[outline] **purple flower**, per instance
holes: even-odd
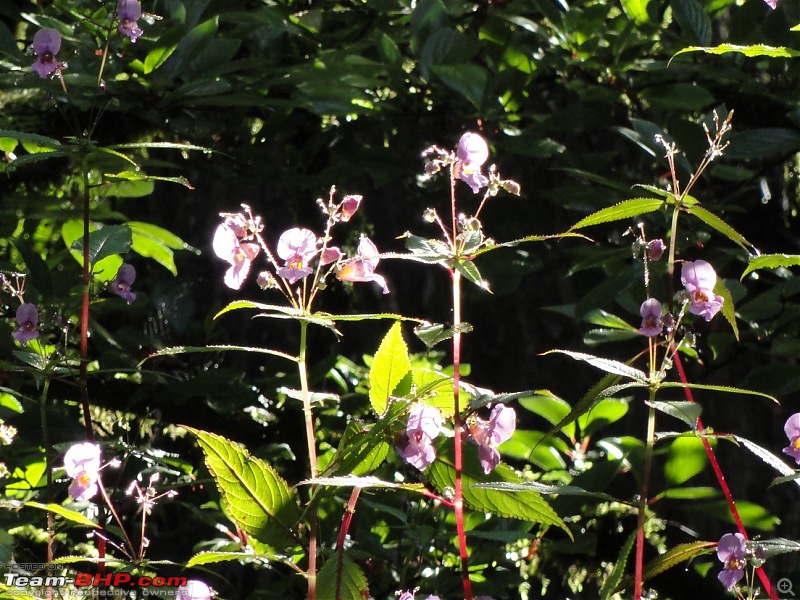
[[[373,272],[379,263],[379,254],[376,247],[367,237],[362,235],[358,248],[358,253],[356,257],[346,262],[337,273],[337,277],[342,281],[357,282],[374,282],[381,286],[384,294],[388,294],[389,290],[384,277]]]
[[[488,185],[488,179],[481,172],[481,166],[488,160],[489,150],[486,141],[478,134],[467,132],[460,138],[456,152],[457,160],[453,166],[454,175],[468,184],[472,189],[473,193],[478,193],[479,189]]]
[[[134,44],[143,32],[138,26],[137,20],[143,15],[139,0],[118,0],[117,7],[117,11],[119,22],[117,29],[120,35],[128,37]]]
[[[796,413],[789,417],[785,423],[784,430],[790,442],[789,446],[783,449],[784,453],[790,456],[795,460],[797,464],[800,464],[800,413]]]
[[[317,254],[317,239],[314,233],[308,229],[292,228],[283,233],[278,240],[277,253],[280,258],[286,261],[285,266],[278,269],[277,274],[291,284],[312,274],[313,270],[307,263]]]
[[[73,445],[67,451],[64,457],[64,467],[68,476],[74,478],[68,492],[75,500],[82,501],[90,500],[98,491],[99,471],[101,467],[101,454],[100,447],[92,443],[86,442]]]
[[[640,308],[640,313],[643,320],[639,332],[648,337],[654,337],[660,335],[663,329],[663,322],[661,317],[662,313],[662,306],[658,300],[650,298],[643,302]]]
[[[777,4],[777,0],[765,0],[765,2],[772,10],[776,9]]]
[[[225,274],[224,283],[229,287],[236,290],[240,289],[250,270],[252,261],[258,254],[260,249],[258,244],[240,241],[246,235],[246,228],[244,218],[239,215],[227,216],[224,222],[218,226],[213,239],[212,246],[216,255],[220,258],[227,261],[231,266]]]
[[[24,345],[28,342],[38,337],[39,333],[38,328],[38,309],[36,305],[29,303],[23,303],[17,309],[15,319],[19,327],[12,335],[15,340]]]
[[[479,446],[479,456],[481,464],[486,474],[490,473],[500,462],[500,455],[496,448],[500,444],[509,439],[514,432],[516,425],[516,414],[513,408],[497,403],[492,410],[488,422],[481,419],[476,419],[469,429],[473,439]]]
[[[647,258],[650,260],[655,262],[660,260],[663,255],[665,251],[666,247],[664,243],[661,239],[656,239],[647,243],[646,248]]]
[[[415,403],[411,408],[406,428],[405,436],[401,436],[396,445],[396,451],[411,465],[422,471],[435,460],[436,453],[431,441],[439,435],[443,420],[439,409],[420,403]]]
[[[320,265],[324,266],[338,261],[344,257],[344,253],[337,247],[327,247],[322,251],[320,258]]]
[[[341,208],[341,222],[348,222],[357,210],[358,210],[363,196],[357,195],[348,195],[343,200],[340,206]]]
[[[704,260],[684,263],[681,272],[681,281],[690,297],[691,305],[689,310],[693,314],[701,316],[710,321],[721,308],[724,300],[721,296],[714,294],[713,290],[717,280],[717,276],[712,266]]]
[[[729,533],[722,536],[718,542],[717,551],[717,555],[719,559],[724,565],[723,571],[718,574],[718,578],[729,592],[744,575],[744,569],[747,563],[746,557],[747,553],[745,545],[745,539],[743,535],[739,533],[731,534]]]
[[[120,267],[114,279],[108,285],[108,290],[112,293],[117,295],[124,299],[129,304],[136,300],[136,294],[131,291],[131,287],[136,277],[136,272],[133,266],[124,262]]]
[[[38,60],[31,66],[41,78],[46,78],[59,69],[63,65],[55,58],[61,46],[61,38],[60,33],[55,29],[51,28],[47,28],[38,31],[34,36],[33,41],[33,48]]]
[[[191,579],[185,585],[178,587],[176,596],[181,600],[210,600],[212,595],[209,586],[205,583],[203,581]]]

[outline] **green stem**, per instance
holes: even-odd
[[[46,502],[49,506],[53,501],[53,483],[52,470],[49,453],[50,443],[47,420],[46,409],[46,404],[49,388],[50,380],[48,376],[44,381],[40,401],[40,415],[42,431],[42,437],[44,452],[46,480]],[[54,545],[55,541],[54,522],[54,513],[48,510],[47,515],[47,540],[46,561],[49,565],[54,559]],[[52,587],[48,585],[46,589],[46,598],[52,598],[53,591]]]
[[[461,320],[461,274],[455,268],[452,272],[453,320],[455,332],[453,338],[453,384],[454,406],[454,457],[455,478],[454,487],[454,506],[462,576],[462,581],[465,600],[472,600],[471,583],[469,579],[468,562],[468,552],[464,521],[463,487],[462,482],[463,452],[463,437],[459,398],[460,392],[460,362],[461,340],[460,326]]]
[[[298,366],[303,404],[306,436],[308,448],[310,473],[312,479],[317,477],[318,471],[315,443],[315,435],[306,361],[307,333],[308,325],[307,321],[300,321],[300,348],[298,358]],[[316,600],[317,548],[317,509],[313,499],[317,486],[312,486],[310,490],[308,517],[309,516],[308,566],[306,575],[308,583],[308,600]]]
[[[648,487],[653,457],[655,434],[656,411],[654,407],[655,395],[655,388],[650,388],[650,403],[648,417],[645,458],[640,496],[638,504],[638,513],[636,543],[634,591],[634,600],[640,600],[642,595],[644,548],[645,540],[644,534],[645,516],[648,500]]]

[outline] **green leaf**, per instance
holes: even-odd
[[[384,489],[399,489],[413,491],[417,491],[424,490],[424,485],[420,483],[397,483],[380,480],[379,477],[369,476],[344,475],[346,476],[323,477],[319,477],[306,480],[299,482],[303,485],[327,486],[332,487],[350,487]]]
[[[544,353],[545,355],[554,353],[567,355],[576,360],[584,361],[591,365],[608,373],[629,378],[641,383],[645,383],[649,380],[647,374],[640,370],[623,363],[609,359],[599,357],[589,354],[556,349]]]
[[[123,225],[107,225],[89,233],[89,260],[92,270],[99,261],[110,256],[124,254],[130,250],[132,242],[132,232],[130,227],[127,224]],[[79,253],[83,254],[83,239],[79,238],[72,243],[72,249]]]
[[[174,275],[177,275],[177,268],[174,261],[173,249],[191,249],[191,247],[178,237],[167,230],[152,224],[135,221],[131,221],[126,224],[130,227],[132,234],[132,242],[131,249],[138,254],[145,257],[151,258],[164,267]]]
[[[635,198],[637,199],[626,200],[615,205],[600,210],[580,220],[571,227],[570,231],[586,227],[615,221],[624,220],[660,210],[665,204],[663,200],[655,198]]]
[[[440,65],[432,67],[431,71],[449,87],[463,96],[476,107],[480,108],[488,80],[487,72],[479,65],[465,63],[456,65]]]
[[[733,132],[729,137],[730,146],[725,150],[725,157],[730,158],[743,158],[747,159],[758,158],[794,153],[800,150],[800,132],[794,129],[780,128],[755,128],[745,131]]]
[[[685,33],[692,35],[696,41],[702,45],[706,45],[711,42],[712,37],[711,22],[702,5],[696,0],[670,0],[670,5],[675,19]]]
[[[137,366],[141,366],[146,361],[157,357],[197,353],[215,353],[225,351],[239,351],[255,353],[266,354],[286,359],[293,362],[297,362],[297,357],[278,351],[265,348],[229,345],[211,345],[198,347],[190,346],[178,346],[165,348],[157,351],[151,354],[140,361]]]
[[[398,322],[393,325],[382,341],[374,357],[369,374],[369,396],[372,407],[379,415],[385,413],[389,401],[389,397],[400,382],[412,368],[407,347],[402,337],[401,324]]]
[[[616,398],[606,398],[596,403],[590,410],[577,418],[577,423],[581,431],[581,437],[592,436],[601,429],[617,421],[625,415],[628,411],[628,400]]]
[[[745,438],[734,434],[733,438],[768,466],[772,468],[784,476],[791,476],[796,472],[779,457],[764,448]],[[800,480],[794,479],[795,483],[800,487]]]
[[[783,538],[776,538],[772,539],[759,539],[755,542],[759,549],[763,549],[766,553],[767,558],[781,554],[792,552],[800,552],[800,542]]]
[[[751,257],[748,265],[740,279],[744,279],[745,276],[754,271],[761,269],[773,269],[797,266],[800,266],[800,255],[774,254],[767,254],[755,257]]]
[[[623,579],[625,568],[636,538],[636,530],[629,535],[629,536],[621,548],[619,557],[614,565],[612,571],[603,583],[600,593],[601,600],[609,600]]]
[[[556,425],[562,422],[571,411],[570,405],[564,400],[554,395],[547,390],[539,390],[532,396],[528,398],[524,398],[519,401],[520,405],[532,412],[544,418],[552,425]],[[571,439],[575,439],[575,426],[573,421],[564,425],[560,430]]]
[[[90,528],[101,528],[98,524],[84,516],[82,513],[68,509],[60,505],[52,503],[47,504],[43,504],[36,502],[27,502],[23,505],[54,513],[68,520]]]
[[[30,142],[41,147],[53,148],[54,149],[62,146],[61,142],[52,138],[46,137],[41,135],[11,130],[0,130],[0,138],[9,138],[23,142]]]
[[[362,600],[370,595],[367,580],[361,569],[345,554],[337,554],[327,560],[317,574],[317,597],[321,599],[340,600]]]
[[[259,559],[256,555],[245,552],[202,551],[191,557],[185,566],[189,568],[201,565],[212,564],[221,562],[253,560]]]
[[[734,394],[738,394],[756,396],[765,398],[779,404],[777,399],[773,396],[768,394],[753,390],[727,386],[704,384],[700,384],[676,382],[665,381],[659,383],[659,388],[687,388],[701,390],[714,391]]]
[[[647,9],[650,0],[623,0],[621,2],[623,10],[628,18],[638,24],[646,23],[649,19]]]
[[[698,404],[694,402],[682,401],[654,401],[652,402],[647,402],[648,405],[670,416],[680,420],[687,424],[690,428],[695,429],[699,418],[703,408]]]
[[[475,510],[490,512],[509,518],[513,518],[545,525],[555,525],[561,528],[571,536],[571,533],[558,515],[539,493],[531,489],[524,491],[505,491],[475,487],[479,483],[504,482],[518,484],[526,483],[523,479],[515,474],[508,466],[501,463],[490,474],[484,474],[479,460],[477,446],[473,444],[466,444],[463,448],[463,465],[462,480],[464,501]],[[426,474],[440,493],[455,486],[455,472],[453,454],[453,445],[451,440],[442,440],[437,446],[437,460],[427,468]]]
[[[472,331],[472,326],[468,323],[461,323],[456,327],[435,323],[423,322],[414,329],[415,334],[429,349],[441,342],[452,338],[456,332],[463,333],[468,333]]]
[[[565,485],[549,485],[533,481],[527,481],[523,483],[500,482],[486,483],[478,483],[473,486],[478,489],[488,489],[512,492],[524,492],[532,490],[544,495],[569,496],[573,496],[597,498],[607,501],[620,502],[617,498],[604,493],[588,491],[577,486]]]
[[[700,556],[715,552],[716,542],[697,541],[681,544],[660,555],[645,565],[643,576],[643,580],[648,580],[683,562],[690,561]]]
[[[748,57],[759,57],[764,56],[776,58],[790,58],[800,56],[800,51],[789,49],[785,47],[773,47],[759,44],[746,46],[729,44],[722,44],[714,47],[698,46],[692,46],[684,48],[675,54],[677,55],[690,52],[703,52],[713,54],[741,53]]]
[[[639,333],[637,329],[625,320],[602,309],[595,309],[590,311],[583,316],[583,320],[589,323],[603,327]]]
[[[684,210],[693,215],[736,244],[750,254],[757,254],[757,252],[752,244],[741,234],[719,217],[698,204],[694,205],[684,205]]]
[[[702,471],[708,463],[706,452],[702,439],[693,436],[677,437],[670,446],[664,468],[665,477],[669,485],[674,486],[681,485]]]
[[[229,518],[240,528],[257,539],[277,548],[285,547],[294,541],[293,529],[299,520],[299,512],[295,497],[288,485],[266,462],[250,455],[240,446],[218,435],[188,427],[190,432],[196,436],[206,458],[206,464],[213,477],[222,496],[223,508]]]
[[[454,261],[454,266],[456,270],[468,280],[482,289],[489,292],[489,283],[482,278],[476,265],[471,260],[460,258]]]
[[[714,288],[714,293],[722,297],[723,301],[721,311],[723,316],[732,328],[735,337],[738,342],[739,338],[739,332],[736,317],[736,313],[731,292],[730,292],[725,283],[721,278],[718,278]]]

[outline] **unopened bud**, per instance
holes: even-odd
[[[664,243],[661,239],[656,239],[647,243],[646,248],[647,256],[650,261],[656,261],[660,260],[663,255],[666,248]]]
[[[432,223],[436,221],[437,214],[434,208],[427,208],[423,213],[423,220],[428,223]]]
[[[263,290],[275,288],[277,287],[277,282],[275,278],[270,271],[262,271],[258,276],[256,281],[260,288]]]
[[[507,192],[513,195],[518,196],[520,195],[521,189],[520,184],[512,180],[504,180],[500,182],[501,187]]]

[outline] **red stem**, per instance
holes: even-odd
[[[337,568],[335,594],[335,600],[339,600],[341,591],[343,561],[344,555],[344,545],[351,522],[355,511],[355,507],[361,490],[359,487],[354,487],[349,500],[342,519],[342,524],[338,536],[336,548],[338,560]]]
[[[708,458],[715,474],[737,528],[739,532],[745,539],[749,539],[743,523],[736,507],[734,498],[726,481],[720,465],[707,438],[703,436],[701,439]],[[762,567],[757,567],[756,572],[765,591],[771,600],[779,600],[777,595]],[[688,383],[679,355],[673,345],[671,349],[677,372],[682,383]],[[687,401],[694,403],[693,393],[689,387],[683,387]],[[698,417],[697,422],[697,430],[701,432],[705,430],[702,420]]]

